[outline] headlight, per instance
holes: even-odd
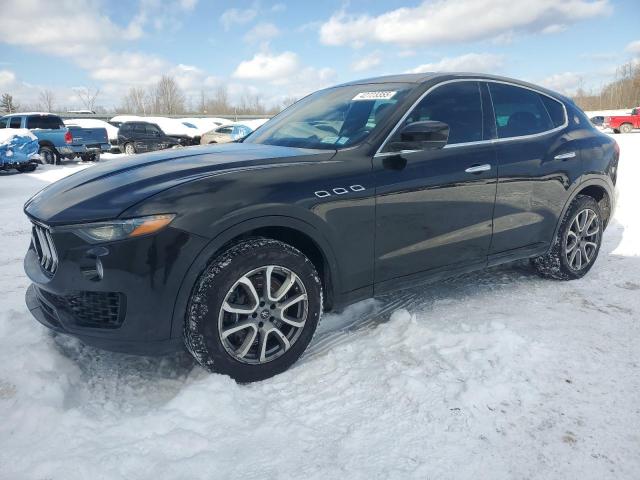
[[[164,214],[158,215],[96,223],[70,227],[73,232],[85,240],[91,243],[96,243],[120,240],[155,233],[168,225],[174,218],[175,214]]]

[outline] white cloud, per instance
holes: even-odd
[[[267,42],[272,39],[276,37],[281,33],[277,26],[272,23],[264,23],[260,23],[256,25],[250,30],[245,34],[243,38],[245,42],[250,43],[256,43]]]
[[[41,1],[30,1],[12,2],[11,13],[3,16],[2,20],[3,42],[29,48],[63,57],[72,57],[98,54],[105,50],[105,44],[116,41],[131,40],[140,37],[142,33],[137,24],[133,22],[127,26],[116,25],[94,3],[81,0],[70,0],[62,2]]]
[[[543,34],[551,34],[560,33],[566,30],[567,29],[567,25],[563,24],[550,24],[542,29],[540,32]]]
[[[631,42],[626,46],[625,50],[633,54],[636,54],[640,55],[640,40],[636,40],[636,41]]]
[[[460,42],[490,39],[511,32],[541,32],[547,29],[557,29],[559,25],[568,25],[584,19],[603,15],[610,11],[609,0],[535,0],[458,0],[454,1],[438,0],[434,1],[424,1],[416,7],[405,7],[392,10],[377,16],[347,14],[344,10],[336,13],[320,27],[320,41],[328,45],[346,45],[359,46],[367,42],[392,43],[402,45],[424,45],[442,42]]]
[[[220,15],[220,20],[225,30],[230,30],[233,26],[245,24],[250,22],[258,15],[258,10],[255,6],[250,8],[244,8],[240,9],[236,8],[227,9]]]
[[[407,71],[407,73],[419,73],[439,71],[458,71],[475,72],[490,73],[501,68],[504,62],[504,57],[500,55],[484,53],[470,53],[455,57],[446,57],[437,62],[424,64],[418,66],[412,69]]]
[[[379,52],[374,52],[368,55],[359,57],[358,59],[351,64],[351,69],[356,72],[368,70],[377,66],[382,62],[382,58]]]
[[[266,53],[257,53],[252,59],[241,62],[232,75],[236,78],[242,79],[263,80],[281,80],[294,73],[300,68],[298,56],[294,52],[287,51],[277,55]]]
[[[576,92],[583,84],[583,77],[581,74],[574,72],[564,72],[548,76],[539,82],[541,85],[564,94],[570,95]]]

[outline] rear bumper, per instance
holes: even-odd
[[[110,143],[100,143],[102,144],[72,145],[67,145],[59,147],[57,149],[59,153],[66,156],[69,155],[81,155],[86,154],[105,153],[110,151],[112,147]]]

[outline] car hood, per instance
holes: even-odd
[[[231,143],[230,144],[214,145],[167,150],[120,159],[116,158],[88,168],[55,182],[39,192],[26,203],[24,209],[26,214],[37,221],[50,225],[59,225],[106,220],[116,218],[128,208],[153,195],[183,183],[210,176],[221,175],[231,172],[248,171],[299,164],[303,162],[329,159],[335,154],[335,150],[315,150],[255,144]]]

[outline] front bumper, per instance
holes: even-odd
[[[42,324],[55,331],[75,336],[85,343],[107,350],[144,355],[163,354],[181,349],[183,344],[181,336],[171,336],[174,314],[181,322],[185,312],[174,313],[176,296],[188,267],[206,243],[205,239],[169,227],[154,235],[98,245],[88,244],[69,231],[50,231],[60,261],[53,275],[44,270],[33,242],[24,259],[25,270],[33,283],[26,292],[26,303],[35,318]],[[99,261],[100,269],[96,268]]]

